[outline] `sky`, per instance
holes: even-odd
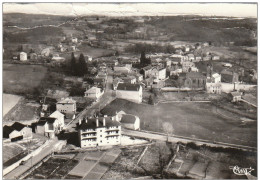
[[[218,16],[246,17],[257,17],[257,4],[229,3],[105,3],[40,3],[25,3],[21,4],[15,3],[3,3],[3,13],[17,13],[40,14],[65,15],[109,15],[114,16],[153,15],[195,15]]]

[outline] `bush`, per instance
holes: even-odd
[[[76,87],[72,87],[70,91],[70,96],[84,96],[85,89],[83,88]]]

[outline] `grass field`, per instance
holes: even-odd
[[[35,65],[29,65],[9,64],[3,64],[3,90],[5,93],[16,94],[22,94],[30,92],[36,87],[40,84],[41,81],[44,77],[47,71],[46,67]]]
[[[167,133],[163,128],[163,123],[169,122],[172,126],[174,130],[172,134],[183,136],[215,141],[237,144],[243,145],[247,145],[256,147],[257,137],[257,133],[256,122],[251,122],[247,124],[243,124],[240,119],[226,119],[218,114],[216,112],[215,107],[209,103],[201,103],[189,102],[175,103],[159,104],[156,106],[137,104],[124,100],[120,99],[116,99],[104,108],[101,112],[108,115],[112,113],[119,112],[121,109],[127,113],[136,115],[140,117],[141,123],[141,129],[152,131],[162,132]]]
[[[19,96],[9,94],[5,94],[4,92],[3,97],[3,116],[4,116],[18,103],[21,97]]]

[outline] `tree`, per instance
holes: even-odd
[[[150,95],[148,100],[148,104],[153,105],[154,105],[154,99],[152,95]]]
[[[146,58],[144,50],[143,52],[142,50],[140,60],[140,64],[144,64],[142,65],[146,64]]]
[[[163,126],[163,130],[167,133],[167,141],[168,143],[169,135],[170,133],[171,135],[174,131],[172,124],[168,122],[165,122],[161,125]]]
[[[71,56],[70,69],[71,67],[70,71],[71,69],[71,74],[74,75],[76,74],[76,59],[73,52],[72,52]]]
[[[84,75],[87,71],[87,66],[84,55],[81,53],[79,57],[79,59],[77,65],[77,75],[81,76],[85,76]]]

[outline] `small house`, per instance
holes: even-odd
[[[136,130],[140,130],[140,121],[139,117],[133,115],[127,114],[122,114],[120,121],[120,122],[122,126],[123,127],[129,129]]]
[[[236,102],[241,101],[242,95],[242,93],[237,91],[233,91],[235,92],[231,92],[232,100],[232,102]]]
[[[100,98],[104,93],[104,91],[100,90],[102,89],[97,87],[93,87],[85,91],[85,96],[83,97],[87,97],[96,100],[94,101],[98,101]]]
[[[20,52],[20,61],[26,61],[27,59],[27,53],[23,52]]]

